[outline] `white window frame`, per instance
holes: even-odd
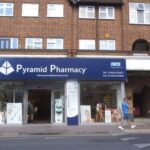
[[[27,17],[38,17],[39,13],[39,4],[31,3],[23,3],[22,6],[22,16]]]
[[[113,50],[111,51],[116,50],[116,41],[114,40],[99,40],[99,50]]]
[[[150,24],[150,3],[143,3],[144,7],[144,8],[143,10],[139,10],[138,8],[138,4],[142,4],[141,3],[137,3],[131,2],[129,4],[129,23],[132,24]]]
[[[42,38],[26,38],[25,44],[25,48],[28,49],[42,49]],[[30,46],[29,40],[33,41],[32,42],[32,43]]]
[[[94,19],[95,17],[95,7],[93,6],[79,6],[79,18],[88,19]]]
[[[13,13],[14,9],[14,4],[12,3],[0,3],[0,9],[2,12],[1,11],[0,16],[13,16],[13,15],[14,11]],[[12,14],[7,14],[7,10],[10,9],[11,13]]]
[[[79,42],[79,49],[82,50],[95,50],[96,48],[96,44],[95,40],[91,39],[80,39]]]
[[[57,49],[61,50],[64,49],[64,39],[60,38],[47,38],[47,49],[50,49],[52,50],[55,49],[53,50]]]
[[[62,4],[47,4],[47,17],[64,17],[64,5]]]
[[[115,19],[115,8],[111,6],[100,6],[99,9],[99,19]],[[112,10],[111,16],[110,14],[110,10]],[[103,16],[102,17],[102,15],[103,15]]]
[[[4,40],[6,39],[7,41],[7,39],[10,40],[10,49],[18,49],[18,47],[19,43],[18,45],[19,41],[18,38],[10,38],[0,37],[1,40],[5,39]],[[16,43],[16,45],[13,44]]]

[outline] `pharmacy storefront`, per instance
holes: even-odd
[[[126,65],[124,59],[104,59],[82,58],[25,58],[27,57],[19,58],[15,58],[1,57],[0,60],[0,124],[15,124],[38,123],[64,124],[71,125],[77,125],[86,123],[115,122],[119,120],[119,110],[121,102],[125,92],[124,89],[124,83],[126,79]]]

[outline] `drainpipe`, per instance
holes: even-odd
[[[122,44],[122,50],[124,50],[124,26],[123,19],[124,21],[123,14],[123,4],[121,7],[121,29],[122,35],[121,33],[122,38],[121,36]]]
[[[97,1],[96,6],[96,11],[95,9],[96,13],[96,17],[95,15],[96,19],[96,50],[100,49],[99,48],[99,35],[98,24],[99,26],[98,21],[99,21],[98,18],[98,10],[99,6]]]

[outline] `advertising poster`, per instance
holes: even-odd
[[[105,110],[105,121],[106,123],[110,123],[111,121],[111,110]]]
[[[79,108],[81,108],[81,123],[87,123],[91,121],[91,106],[89,105],[83,105]]]
[[[72,81],[67,81],[66,87],[67,89],[66,98],[67,96],[67,124],[70,125],[77,125],[78,123],[78,108],[79,110],[78,105],[78,93],[79,95],[78,90],[78,85],[77,81],[74,81],[70,80]]]
[[[22,124],[22,104],[20,103],[7,103],[7,124]]]
[[[0,124],[5,124],[5,112],[0,112]]]
[[[63,100],[61,99],[55,99],[55,123],[63,123]]]

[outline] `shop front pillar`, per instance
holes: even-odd
[[[67,121],[67,125],[78,125],[79,123],[79,85],[77,81],[75,80],[68,80],[66,83],[65,92],[66,90],[66,111]]]
[[[117,87],[117,105],[118,109],[121,109],[121,107],[123,100],[125,96],[125,83],[123,82],[121,82],[120,86]]]

